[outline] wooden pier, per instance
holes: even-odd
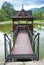
[[[11,43],[11,39],[6,35],[8,34],[4,34],[4,38],[5,50],[5,62],[9,62],[10,60],[10,62],[15,61],[26,61],[39,60],[39,34],[38,32],[35,36],[33,29],[33,20],[32,11],[28,11],[30,12],[24,10],[23,8],[21,11],[16,11],[14,16],[12,17],[13,23],[13,43]],[[27,21],[27,22],[28,23],[28,21],[31,21],[29,24],[21,24],[20,25],[19,21],[24,21],[22,20]],[[8,53],[8,49],[7,44],[9,45],[9,51]],[[17,24],[15,24],[15,21],[19,23]],[[10,42],[7,43],[7,40]]]
[[[21,32],[19,33],[18,33],[17,37],[14,48],[13,49],[12,53],[15,54],[32,54],[33,53],[30,40],[28,34],[24,32],[23,33]]]

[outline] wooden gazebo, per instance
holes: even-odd
[[[30,11],[26,11],[23,9],[20,11],[15,11],[14,15],[11,17],[13,21],[13,34],[12,32],[13,38],[13,44],[11,43],[11,39],[6,35],[8,34],[4,34],[5,50],[5,61],[9,61],[7,60],[14,61],[24,61],[35,60],[39,60],[39,34],[38,32],[35,36],[33,33],[33,21],[34,17],[32,15],[32,11],[28,10]],[[9,53],[7,52],[8,50],[7,45],[7,41],[6,43],[7,39],[9,40],[8,44],[9,42]],[[21,21],[26,21],[26,23],[22,23],[24,24],[18,22]],[[15,22],[16,22],[16,23],[15,24]],[[33,37],[33,35],[34,35],[34,36]],[[37,41],[36,42],[36,40],[37,40]]]
[[[31,32],[33,32],[33,21],[34,17],[32,15],[32,11],[31,10],[27,11],[26,12],[23,8],[21,11],[15,11],[14,15],[12,16],[13,24],[13,32],[15,30],[17,25],[19,26],[19,25],[23,25],[20,27],[24,26],[25,28],[25,25],[27,25]],[[22,24],[19,23],[19,21],[26,21],[26,24]],[[17,22],[19,24],[14,24],[14,22]],[[28,23],[29,22],[31,23]]]

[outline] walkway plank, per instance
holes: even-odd
[[[15,45],[13,49],[12,54],[33,54],[33,53],[30,41],[28,34],[29,33],[24,32],[22,33],[21,31],[20,34],[19,32],[16,40]]]

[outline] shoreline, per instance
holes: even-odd
[[[44,65],[44,59],[37,61],[33,61],[21,62],[7,62],[6,65]],[[4,65],[4,62],[0,62],[0,65]]]
[[[7,21],[9,22],[5,21],[7,22],[0,22],[0,25],[8,24],[12,24],[12,21]],[[43,24],[44,26],[44,22],[33,22],[33,24],[38,24],[42,25]]]

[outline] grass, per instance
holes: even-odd
[[[34,20],[34,22],[44,22],[44,20]]]
[[[7,25],[3,24],[5,25],[0,25],[0,31],[7,33],[11,33],[9,32],[12,31],[12,24],[7,24],[9,25],[5,24]]]

